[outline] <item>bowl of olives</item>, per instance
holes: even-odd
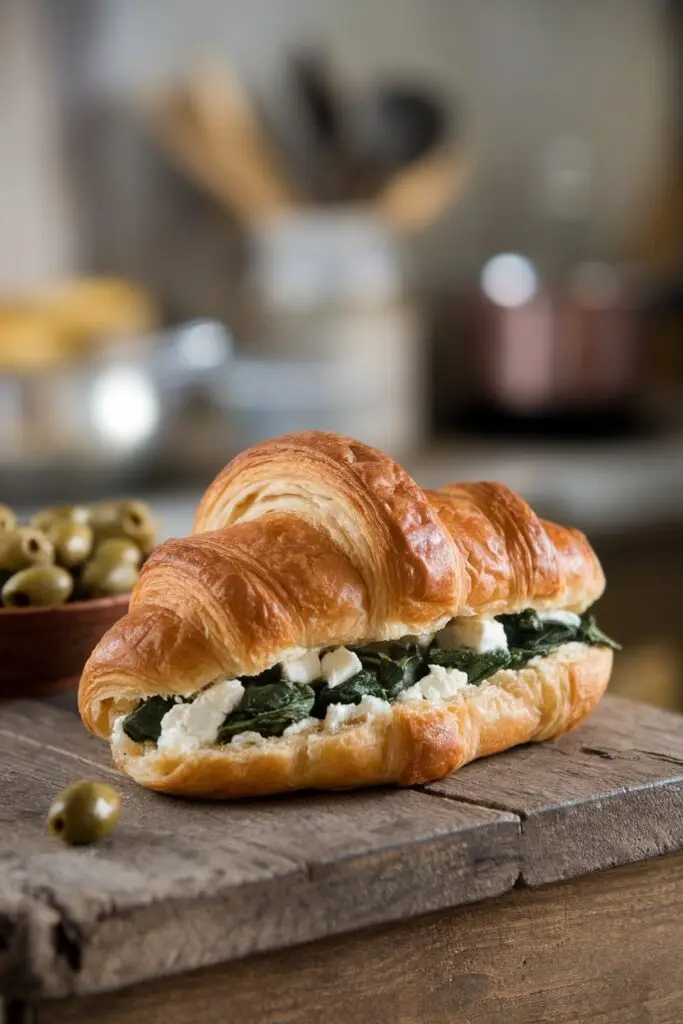
[[[130,593],[138,579],[140,568],[155,546],[158,526],[148,506],[140,501],[123,500],[84,505],[57,506],[40,511],[26,524],[19,523],[11,508],[0,504],[0,697],[43,696],[76,688],[85,662],[102,635],[127,611]]]

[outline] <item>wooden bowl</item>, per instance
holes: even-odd
[[[104,634],[128,610],[129,594],[68,604],[54,608],[0,609],[0,698],[13,697],[41,697],[76,689],[85,663],[92,650]]]

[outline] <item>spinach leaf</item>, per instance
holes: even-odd
[[[510,663],[510,652],[501,649],[480,653],[471,648],[461,647],[454,650],[445,650],[438,648],[432,648],[429,653],[429,663],[466,672],[469,684],[475,685],[481,682],[501,669],[509,667]]]
[[[503,624],[510,649],[519,648],[539,653],[538,648],[552,648],[577,639],[578,628],[564,623],[542,620],[536,611],[532,609],[527,609],[519,614],[497,616],[497,620]]]
[[[364,696],[368,695],[386,699],[386,694],[376,675],[369,671],[363,670],[347,681],[331,688],[327,682],[318,687],[315,693],[315,703],[312,711],[313,716],[321,719],[325,717],[328,707],[332,704],[359,704]]]
[[[521,614],[496,616],[498,620],[503,624],[511,651],[518,649],[529,654],[526,660],[534,656],[547,654],[560,645],[574,641],[599,646],[609,646],[617,650],[621,647],[600,630],[593,615],[587,612],[582,615],[580,625],[575,626],[557,622],[542,620],[533,609],[527,609]]]
[[[597,625],[594,615],[586,612],[581,616],[581,626],[578,634],[578,638],[581,642],[592,645],[598,645],[607,646],[615,650],[622,650],[621,645],[609,638]]]
[[[281,665],[277,664],[254,676],[244,676],[240,677],[240,681],[244,686],[251,685],[261,686],[267,684],[280,682],[282,678]]]
[[[265,737],[281,736],[287,727],[311,715],[315,698],[315,692],[311,686],[281,682],[247,686],[238,708],[228,716],[218,731],[216,743],[227,744],[236,734],[248,731],[254,731]]]
[[[376,675],[382,688],[385,692],[385,698],[390,700],[428,673],[426,651],[422,650],[413,642],[393,641],[364,648],[353,648],[360,659],[364,670]]]
[[[399,660],[386,662],[382,667],[379,674],[379,681],[386,694],[386,699],[393,700],[403,691],[428,674],[429,670],[425,657],[415,653],[406,655]]]
[[[161,732],[161,721],[164,716],[178,702],[172,697],[153,696],[142,701],[135,710],[124,719],[123,730],[128,737],[135,742],[141,743],[147,741],[157,742]]]

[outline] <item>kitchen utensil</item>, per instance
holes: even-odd
[[[443,144],[449,131],[451,119],[443,102],[437,97],[424,90],[404,85],[387,84],[379,88],[374,96],[364,106],[362,117],[363,136],[362,165],[354,183],[354,195],[358,198],[366,198],[373,195],[394,175],[418,161]]]
[[[222,205],[248,224],[291,208],[296,204],[296,197],[284,179],[270,151],[253,106],[246,92],[230,69],[206,65],[189,75],[185,81],[171,89],[164,89],[151,96],[145,105],[152,124],[162,144],[179,166]]]
[[[409,233],[421,230],[433,222],[460,193],[469,178],[470,164],[464,156],[448,149],[442,149],[429,154],[393,177],[382,187],[371,205],[374,215],[394,232]]]
[[[316,198],[321,202],[337,202],[347,198],[348,185],[353,170],[357,163],[357,155],[354,150],[357,142],[353,135],[353,126],[350,122],[351,106],[349,90],[341,88],[333,75],[328,57],[321,51],[310,50],[294,54],[290,59],[290,75],[298,104],[302,113],[307,144],[306,151],[306,170],[312,179],[311,185]]]
[[[97,599],[63,605],[55,608],[0,609],[0,698],[15,697],[44,697],[57,693],[76,689],[85,662],[94,647],[109,628],[127,612],[129,595]]]

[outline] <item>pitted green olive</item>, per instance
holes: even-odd
[[[13,511],[10,507],[0,504],[0,533],[5,533],[13,531],[16,527],[16,517]]]
[[[45,565],[54,562],[54,551],[53,546],[47,537],[40,531],[31,527],[19,527],[7,533],[0,533],[0,569],[15,572],[33,565]]]
[[[73,581],[71,575],[63,568],[53,565],[35,565],[15,573],[5,582],[1,592],[2,604],[9,608],[34,607],[46,607],[62,605],[67,601],[73,589]]]
[[[105,783],[83,780],[72,785],[59,794],[50,808],[48,815],[48,827],[51,834],[65,843],[73,845],[92,843],[102,839],[111,833],[118,823],[121,809],[121,796],[114,788]]]
[[[60,565],[71,569],[84,563],[90,555],[93,547],[93,532],[89,525],[71,520],[62,519],[54,521],[47,531],[47,536],[54,548],[56,562]]]

